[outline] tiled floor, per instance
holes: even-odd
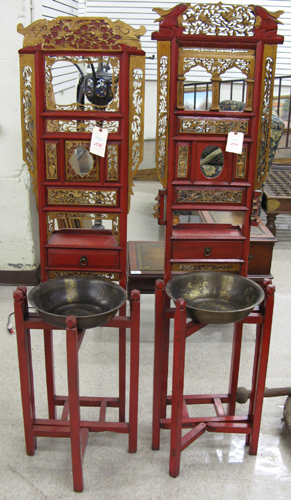
[[[168,474],[169,448],[169,431],[162,431],[160,452],[151,450],[152,383],[153,361],[154,299],[152,295],[141,295],[141,309],[140,382],[138,452],[132,455],[127,453],[127,436],[114,434],[90,434],[84,462],[85,486],[82,499],[107,500],[121,499],[128,500],[213,499],[286,500],[291,498],[291,436],[281,421],[286,397],[265,398],[258,453],[256,457],[248,455],[244,436],[206,433],[182,453],[180,477],[173,479]],[[0,286],[2,336],[0,354],[0,384],[1,390],[0,425],[1,440],[0,469],[0,499],[15,500],[27,499],[52,500],[77,498],[73,490],[69,439],[38,438],[38,447],[33,458],[26,455],[24,441],[15,333],[11,335],[6,331],[7,316],[13,309],[12,295],[15,287]],[[278,242],[275,246],[272,269],[276,291],[275,307],[267,381],[268,388],[291,386],[291,331],[290,327],[291,313],[291,217],[279,216],[277,227]],[[186,364],[187,368],[186,387],[189,392],[227,392],[231,344],[231,328],[209,326],[188,340]],[[116,364],[117,346],[115,332],[101,328],[87,331],[80,353],[81,394],[116,395]],[[154,182],[136,182],[129,218],[128,240],[162,240],[162,230],[151,216],[159,184]],[[44,386],[43,349],[42,336],[34,330],[32,340],[38,416],[46,415],[45,394],[40,391]],[[66,391],[65,345],[63,332],[55,332],[54,337],[57,392]],[[254,331],[249,327],[244,334],[242,364],[239,385],[249,388],[254,344]]]

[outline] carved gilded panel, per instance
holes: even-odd
[[[92,133],[95,126],[105,128],[108,130],[108,133],[117,134],[119,130],[119,121],[106,121],[82,120],[66,120],[50,119],[46,119],[46,132],[50,132],[65,133],[69,132],[84,133]]]
[[[61,205],[91,205],[100,206],[104,205],[109,206],[117,206],[117,192],[112,190],[92,190],[76,189],[48,188],[48,204],[50,205],[54,204]]]
[[[107,279],[113,281],[119,281],[120,277],[119,273],[100,272],[96,272],[74,271],[54,271],[50,270],[49,272],[48,270],[48,279],[69,278],[75,277],[90,278],[97,278],[95,277]]]
[[[66,171],[65,175],[66,181],[99,181],[99,157],[90,153],[90,141],[65,141],[65,167]]]
[[[115,237],[119,245],[120,233],[120,215],[115,213],[101,213],[97,212],[93,213],[83,212],[46,212],[46,225],[47,243],[50,237],[53,232],[59,229],[68,228],[82,228],[87,223],[92,228],[96,220],[97,219],[103,221],[111,221],[112,225],[112,233]]]
[[[243,199],[243,194],[242,190],[219,190],[211,189],[207,190],[187,189],[180,189],[177,193],[177,202],[182,204],[183,203],[206,203],[229,204],[241,204]]]
[[[239,263],[231,264],[233,263],[207,263],[203,264],[199,263],[195,264],[196,263],[190,264],[182,264],[176,263],[172,265],[172,271],[177,272],[182,272],[205,271],[216,271],[233,272],[240,271],[241,267]]]
[[[35,71],[34,54],[21,54],[20,57],[21,104],[22,137],[23,159],[27,166],[30,174],[32,177],[33,191],[35,195],[38,201],[37,182],[37,169],[36,146],[36,131],[35,127],[36,119],[35,92]]]
[[[166,188],[167,182],[168,143],[169,111],[169,92],[170,70],[170,42],[158,42],[158,81],[157,85],[158,93],[157,99],[158,103],[157,110],[157,120],[156,143],[156,167],[159,179],[165,189]]]
[[[57,144],[55,143],[47,143],[49,142],[45,143],[45,147],[46,169],[46,179],[49,180],[56,180],[58,177],[58,165],[57,148]]]
[[[129,70],[130,74],[129,81],[129,147],[128,180],[128,211],[130,207],[130,197],[133,193],[132,189],[133,185],[133,179],[139,166],[143,159],[143,147],[144,125],[144,104],[145,82],[145,56],[130,56],[130,66]]]
[[[187,178],[188,172],[188,166],[189,146],[187,145],[180,145],[178,149],[177,173],[177,178]]]
[[[244,179],[246,175],[247,157],[247,148],[243,147],[242,152],[242,153],[237,155],[236,164],[236,168],[235,175],[236,179]]]
[[[116,144],[108,144],[107,149],[107,153],[106,174],[106,180],[110,182],[111,181],[118,181],[119,177],[119,154],[118,145]]]
[[[259,127],[259,137],[258,141],[259,145],[258,149],[255,180],[255,189],[259,189],[266,178],[268,171],[269,164],[268,163],[271,127],[272,109],[272,100],[274,83],[276,59],[276,46],[264,45],[264,56],[262,82],[262,86],[261,91],[262,97],[259,116],[260,116]]]
[[[194,118],[180,118],[180,133],[212,134],[227,134],[231,131],[239,132],[248,133],[248,120],[222,120],[211,118],[213,119],[205,119],[196,117]]]

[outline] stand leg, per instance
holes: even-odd
[[[153,387],[153,411],[152,434],[152,450],[158,450],[160,446],[160,428],[161,408],[162,386],[162,370],[163,348],[163,329],[164,323],[163,318],[164,296],[164,282],[161,280],[157,280],[155,286],[155,332],[154,355],[154,364]]]
[[[56,410],[54,398],[55,396],[54,373],[53,345],[53,331],[47,328],[44,332],[44,345],[45,357],[46,379],[47,388],[48,410],[48,414],[50,419],[56,419]]]
[[[126,393],[126,328],[119,328],[119,422],[125,422],[125,415]],[[126,303],[120,310],[119,314],[125,317],[126,313]]]
[[[27,304],[26,287],[19,287],[14,293],[14,303],[16,330],[17,337],[18,353],[20,377],[22,403],[26,449],[28,455],[33,455],[37,446],[37,439],[32,435],[32,430],[35,420],[35,407],[34,394],[33,375],[32,364],[31,347],[30,330],[24,329],[24,315],[27,311]]]
[[[234,323],[234,330],[232,351],[231,365],[230,376],[229,389],[230,401],[228,404],[227,414],[231,416],[235,415],[236,396],[237,390],[239,371],[241,348],[242,337],[243,323]]]
[[[162,348],[162,359],[161,363],[162,369],[162,376],[161,399],[161,418],[166,418],[167,405],[168,383],[168,374],[169,352],[169,340],[170,322],[170,318],[164,318],[162,332],[163,339]],[[164,298],[164,308],[170,307],[170,299],[165,293]]]
[[[169,473],[173,477],[179,476],[180,464],[182,429],[183,401],[184,375],[185,357],[186,335],[186,302],[182,299],[178,299],[176,303],[176,307],[174,323],[174,348],[173,361],[172,396],[171,427],[170,461]]]
[[[253,381],[252,394],[253,398],[252,403],[252,413],[251,417],[252,421],[252,430],[249,441],[249,453],[252,455],[256,455],[257,451],[260,428],[264,394],[267,370],[270,340],[272,321],[274,301],[274,295],[275,287],[269,283],[265,288],[266,299],[265,300],[265,306],[264,323],[262,328],[260,346],[259,365],[258,367],[256,380]]]
[[[131,327],[130,360],[130,386],[129,409],[129,453],[135,453],[137,450],[137,439],[138,417],[138,400],[139,378],[139,345],[140,323],[140,292],[134,289],[131,293]]]
[[[72,464],[73,474],[74,490],[77,492],[82,492],[83,490],[82,454],[82,443],[81,438],[80,415],[79,388],[78,357],[78,345],[77,322],[75,317],[69,316],[66,321],[67,351],[68,388],[69,399],[70,421],[71,446]]]

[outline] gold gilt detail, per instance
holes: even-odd
[[[256,181],[256,188],[260,187],[266,177],[268,169],[269,146],[271,129],[272,99],[275,68],[274,58],[270,57],[267,57],[265,63],[264,91],[263,98],[263,102],[261,106],[261,126],[260,139],[259,154]]]
[[[81,272],[75,271],[76,272],[70,271],[48,271],[48,278],[51,279],[66,278],[77,277],[94,278],[98,277],[99,278],[103,278],[114,281],[119,281],[119,273],[115,273],[93,272],[85,272],[79,271]]]
[[[20,56],[21,93],[22,140],[23,158],[28,168],[29,172],[32,177],[33,189],[37,200],[38,199],[37,184],[37,162],[35,154],[36,150],[36,140],[35,121],[36,117],[35,102],[35,80],[34,59],[34,55],[26,54]]]
[[[57,147],[56,143],[47,143],[45,144],[46,164],[46,178],[49,180],[56,180],[57,178]]]
[[[41,44],[43,49],[65,50],[63,49],[78,50],[82,49],[111,51],[122,50],[124,45],[141,49],[141,44],[139,39],[146,31],[142,25],[138,30],[120,20],[112,21],[108,18],[88,17],[59,17],[53,20],[39,19],[24,29],[23,24],[18,24],[17,31],[24,36],[23,47],[35,46]]]
[[[143,159],[143,146],[144,124],[144,103],[145,81],[145,56],[130,56],[129,101],[129,153],[128,176],[128,212],[130,207],[130,197],[133,193],[133,179],[137,172],[139,166]]]
[[[180,133],[186,133],[215,134],[228,134],[230,131],[243,132],[245,135],[248,131],[248,121],[236,120],[232,121],[228,120],[217,120],[213,119],[209,120],[205,119],[188,118],[180,119]]]
[[[198,35],[235,36],[253,36],[253,31],[256,26],[256,18],[254,10],[251,6],[231,5],[223,4],[220,2],[216,4],[199,4],[189,7],[183,16],[183,20],[184,34]]]
[[[206,265],[200,264],[173,264],[172,267],[172,271],[206,271],[239,271],[240,269],[240,265],[238,264],[233,264],[227,263],[225,264],[204,264]]]
[[[48,204],[60,204],[69,205],[73,204],[82,205],[97,205],[116,206],[117,200],[117,195],[116,191],[87,190],[71,189],[48,189]]]
[[[169,97],[170,60],[170,42],[158,42],[158,98],[157,115],[156,146],[156,167],[159,179],[165,189],[166,188],[167,182],[167,170],[168,148],[168,141]]]
[[[185,189],[183,190],[178,190],[178,203],[229,203],[242,204],[242,191],[233,191],[200,190],[190,190]]]
[[[88,120],[81,121],[77,120],[46,120],[46,128],[47,132],[59,132],[63,133],[70,132],[87,132],[91,133],[96,125],[97,127],[101,126],[107,129],[109,133],[117,133],[119,128],[119,121],[106,121],[102,122],[98,121]]]
[[[188,165],[188,146],[179,146],[178,164],[178,168],[177,177],[180,178],[185,178],[187,177]]]
[[[118,179],[118,146],[116,145],[108,144],[107,151],[107,181],[117,181]]]
[[[236,168],[236,175],[235,173],[236,178],[241,179],[245,178],[246,172],[246,168],[247,152],[247,148],[243,148],[241,154],[237,155]]]

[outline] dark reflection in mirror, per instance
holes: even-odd
[[[81,146],[77,147],[79,148],[76,148],[70,158],[69,162],[72,167],[76,173],[80,174],[82,176],[86,175],[92,168],[94,163],[94,160],[91,154],[86,149]]]
[[[212,179],[218,177],[221,173],[223,169],[224,159],[222,150],[218,146],[212,145],[214,146],[209,146],[204,149],[201,155],[200,164],[201,170],[205,177]]]

